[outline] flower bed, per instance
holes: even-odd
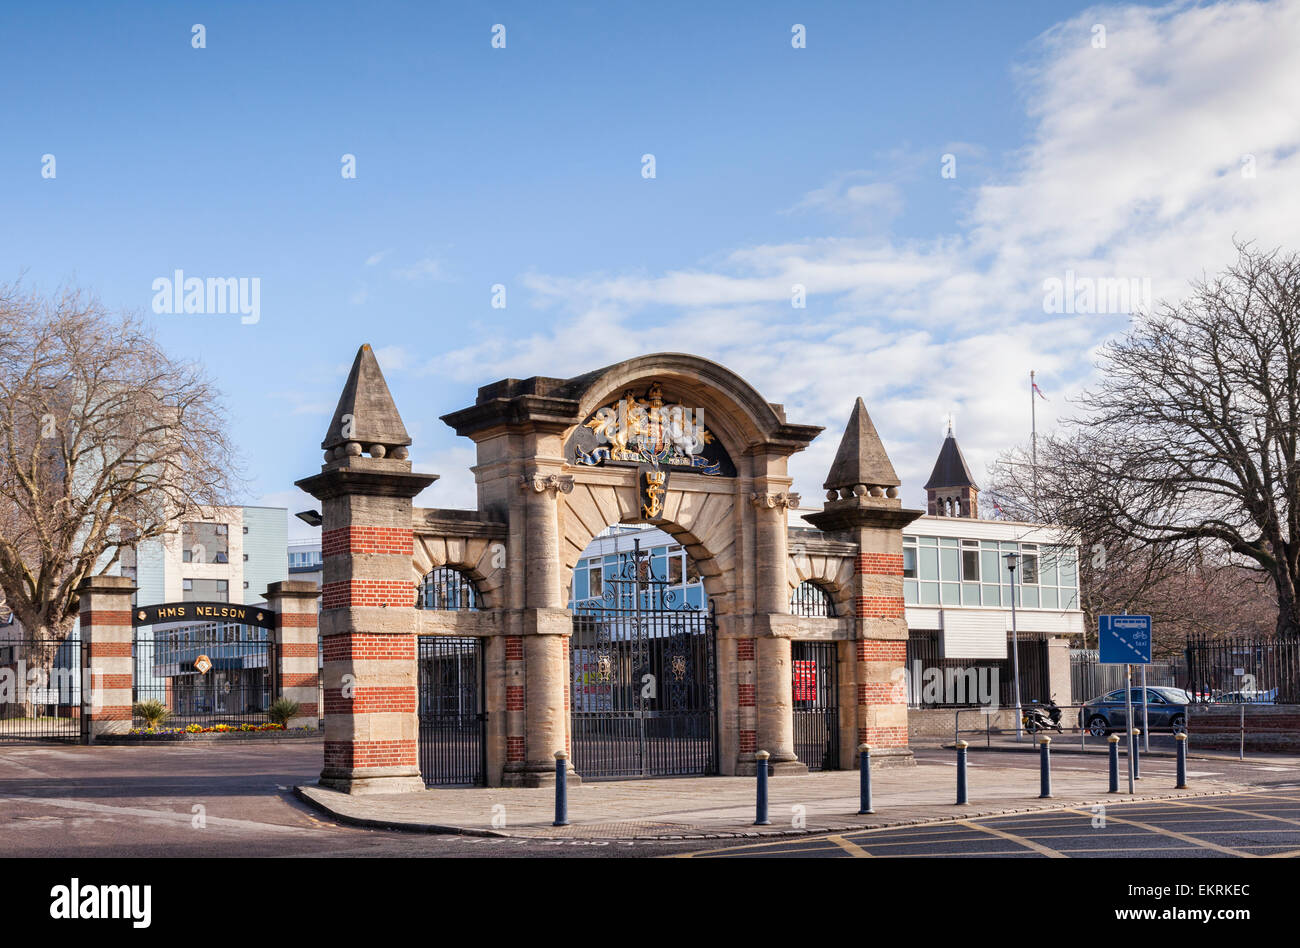
[[[167,735],[176,734],[226,733],[237,732],[285,731],[284,725],[276,723],[251,724],[244,723],[236,726],[222,724],[206,727],[196,724],[191,724],[184,728],[151,727],[147,728],[132,728],[128,733],[134,736]]]
[[[279,740],[318,737],[321,733],[317,728],[297,728],[287,729],[282,725],[273,723],[257,724],[245,724],[236,725],[220,724],[212,726],[193,724],[183,727],[137,727],[121,734],[102,734],[95,738],[96,743],[123,743],[140,744],[181,741],[252,740],[264,739]]]

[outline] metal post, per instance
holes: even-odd
[[[1017,741],[1021,741],[1022,731],[1022,716],[1021,693],[1018,659],[1018,639],[1016,609],[1016,596],[1015,567],[1009,569],[1011,576],[1011,609],[1013,648],[1013,683],[1015,702],[1015,711],[1017,734]]]
[[[563,750],[555,751],[556,768],[555,819],[553,826],[565,826],[570,825],[567,816],[567,752]]]
[[[1134,746],[1132,727],[1133,723],[1131,694],[1132,684],[1131,664],[1125,664],[1125,691],[1126,713],[1125,722],[1126,726],[1128,785],[1130,794],[1135,793]]]
[[[1140,742],[1136,739],[1141,736],[1141,729],[1135,727],[1132,731],[1133,738],[1132,742],[1133,754],[1132,768],[1134,780],[1140,779],[1140,759],[1141,755],[1140,748]]]
[[[1187,774],[1186,757],[1187,753],[1186,742],[1187,738],[1185,733],[1179,733],[1175,735],[1177,753],[1176,772],[1177,776],[1176,789],[1183,789],[1187,788]]]
[[[1112,734],[1107,737],[1109,748],[1109,793],[1119,793],[1118,762],[1118,750],[1119,738],[1117,734]]]
[[[1244,760],[1244,748],[1245,726],[1244,718],[1245,716],[1245,692],[1239,689],[1239,694],[1241,698],[1240,715],[1240,731],[1239,760]]]
[[[864,743],[859,745],[860,761],[860,802],[859,815],[874,814],[872,802],[870,746]]]
[[[768,761],[771,755],[766,751],[758,751],[756,755],[756,817],[754,825],[770,825],[770,820],[768,814]]]
[[[1040,799],[1048,799],[1052,798],[1050,767],[1050,748],[1051,738],[1045,734],[1039,736],[1040,756]]]
[[[963,805],[968,803],[967,784],[967,742],[958,740],[956,744],[957,756],[957,805]]]
[[[1143,738],[1143,752],[1150,752],[1149,741],[1150,732],[1148,710],[1149,703],[1147,689],[1147,666],[1144,664],[1140,666],[1140,679],[1143,699],[1142,703],[1143,715],[1143,720],[1141,729]]]

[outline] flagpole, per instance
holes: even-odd
[[[1035,517],[1038,517],[1037,459],[1036,440],[1036,403],[1035,396],[1036,392],[1035,371],[1031,369],[1031,389],[1030,393],[1031,403],[1031,441],[1032,463],[1032,483],[1034,510]]]

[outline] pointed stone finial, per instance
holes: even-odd
[[[340,397],[327,433],[321,444],[327,461],[368,453],[373,458],[407,459],[411,442],[370,345],[366,344],[360,347]]]
[[[842,497],[870,492],[874,496],[896,496],[896,489],[901,483],[894,470],[862,399],[858,397],[824,486],[828,492],[838,491]]]

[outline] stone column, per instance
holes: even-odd
[[[573,627],[561,587],[557,495],[573,491],[573,477],[535,472],[523,475],[520,484],[525,496],[526,572],[523,648],[525,730],[524,767],[509,775],[511,784],[532,787],[554,786],[556,750],[569,750],[569,715],[566,703],[569,674],[567,639]]]
[[[297,483],[322,502],[323,583],[320,622],[324,653],[325,741],[320,785],[352,794],[415,791],[424,789],[418,762],[418,686],[414,604],[412,498],[436,478],[409,472],[409,462],[372,458],[350,457],[330,465],[320,474]]]
[[[910,758],[908,745],[906,681],[905,677],[907,630],[902,589],[903,562],[900,530],[889,527],[872,528],[862,525],[858,532],[860,552],[855,561],[855,595],[858,725],[858,742],[872,745],[874,757],[894,754]]]
[[[85,580],[78,586],[80,635],[86,649],[82,678],[82,716],[87,719],[82,729],[92,743],[99,734],[126,734],[132,725],[133,632],[131,599],[136,587],[129,577],[97,576]]]
[[[788,528],[787,509],[798,504],[799,496],[782,492],[758,491],[750,496],[756,510],[755,579],[756,685],[755,692],[757,749],[770,752],[769,772],[775,775],[807,772],[806,764],[798,760],[794,749],[792,655],[791,640],[794,625],[789,609],[787,575]]]
[[[265,593],[268,609],[276,614],[276,625],[274,630],[276,695],[299,703],[299,713],[286,724],[290,728],[319,728],[318,688],[319,680],[318,649],[318,603],[320,592],[315,582],[290,580],[272,583]]]

